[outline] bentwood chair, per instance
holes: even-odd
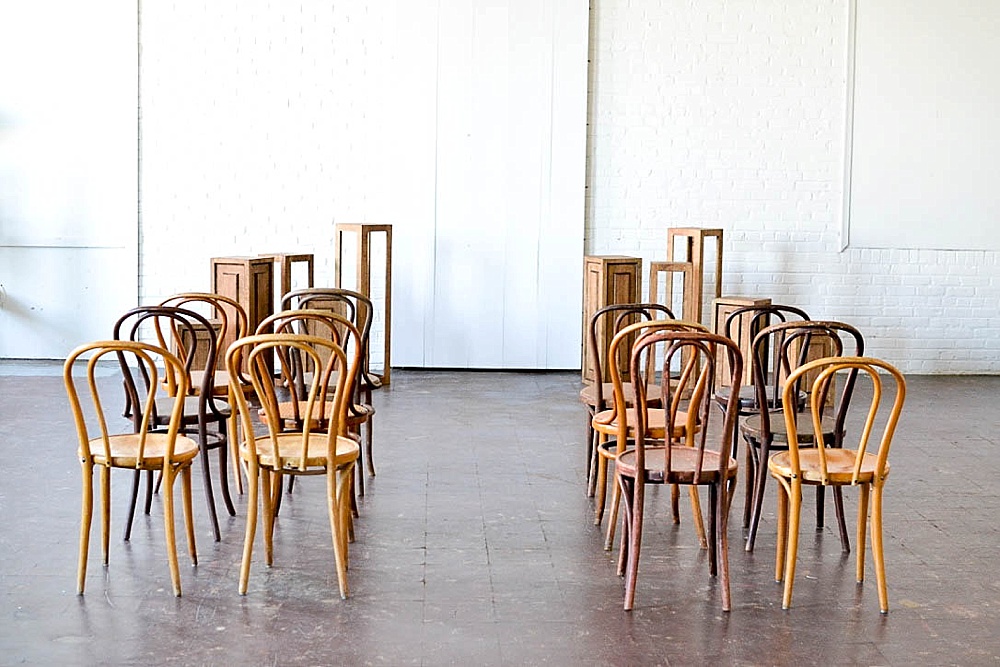
[[[358,443],[347,435],[346,416],[359,357],[356,353],[349,359],[343,348],[330,340],[316,336],[282,333],[253,335],[236,341],[227,351],[226,362],[232,382],[237,382],[237,369],[245,367],[255,393],[265,412],[266,433],[254,436],[254,414],[244,394],[234,390],[244,437],[239,450],[248,472],[248,492],[246,530],[239,583],[240,595],[247,592],[252,554],[257,525],[258,501],[261,507],[265,562],[270,567],[273,562],[274,510],[282,476],[320,475],[326,478],[328,510],[340,593],[345,599],[349,593],[347,578],[349,530],[351,503],[351,480],[359,453]],[[327,423],[326,431],[315,431],[313,419],[304,419],[300,430],[291,431],[281,427],[284,421],[279,411],[279,392],[270,368],[275,355],[283,368],[291,367],[293,354],[299,356],[303,368],[311,373],[304,413]]]
[[[214,329],[202,315],[188,309],[166,306],[140,306],[129,311],[120,317],[114,326],[113,335],[116,340],[139,340],[147,328],[159,347],[175,351],[183,362],[188,379],[189,393],[184,399],[184,413],[182,419],[182,433],[196,436],[202,456],[203,483],[215,540],[221,539],[208,452],[217,449],[219,457],[219,485],[228,514],[235,516],[235,509],[229,491],[227,469],[227,425],[231,412],[229,406],[218,397],[214,383],[215,374],[203,372],[216,365],[217,351]],[[162,379],[167,393],[156,401],[150,427],[163,430],[169,423],[170,411],[177,389],[177,379],[167,372]],[[138,498],[140,471],[135,471],[130,504],[123,539],[129,540]],[[147,471],[145,514],[149,515],[153,490],[153,472]],[[141,428],[141,417],[136,411],[132,416],[135,429]],[[192,376],[200,377],[200,385],[195,386],[191,380]]]
[[[742,369],[742,357],[736,344],[724,336],[693,330],[651,329],[638,338],[631,350],[630,372],[636,391],[635,407],[627,411],[621,393],[615,392],[620,413],[627,416],[619,421],[619,440],[633,435],[634,447],[617,455],[616,476],[624,501],[623,524],[618,566],[618,574],[625,577],[624,610],[631,610],[634,604],[645,509],[645,492],[648,485],[687,485],[694,490],[704,486],[709,490],[709,522],[708,557],[710,574],[720,578],[723,611],[731,610],[727,532],[729,496],[736,482],[737,462],[730,454],[731,433],[736,424]],[[719,412],[712,408],[716,367],[719,354],[727,355],[732,392],[718,427],[710,419]],[[661,382],[661,404],[667,407],[661,417],[655,417],[648,406],[646,387],[655,376],[668,377],[677,365],[683,368],[678,382]],[[678,394],[686,397],[686,410],[679,410]],[[709,447],[708,442],[717,438],[717,447]]]
[[[230,389],[238,389],[247,396],[252,390],[249,383],[242,374],[242,369],[237,369],[240,373],[236,382],[231,382],[224,361],[224,354],[230,343],[249,334],[249,321],[246,311],[239,302],[228,296],[206,292],[182,292],[168,297],[159,305],[181,307],[196,311],[206,316],[215,328],[218,354],[214,371],[214,384],[216,395],[224,397],[230,408],[231,417],[228,425],[229,455],[238,492],[243,494],[243,480],[237,450],[237,421],[235,413],[235,399],[230,393]],[[191,379],[195,387],[200,386],[200,371],[195,371]]]
[[[777,304],[743,306],[729,313],[724,321],[723,333],[738,345],[744,360],[744,369],[751,365],[752,353],[752,342],[756,333],[771,325],[786,322],[803,321],[811,319],[805,311],[797,307]],[[745,454],[744,474],[746,481],[744,493],[743,526],[744,532],[749,528],[757,468],[751,451],[748,447]],[[738,413],[740,418],[756,415],[760,410],[754,383],[742,384],[739,394]],[[714,399],[719,407],[724,410],[728,404],[730,390],[729,386],[716,386]],[[780,396],[775,397],[770,384],[765,389],[768,406],[780,407]],[[738,457],[739,430],[734,428],[732,446],[732,457]],[[772,354],[769,366],[764,366],[765,371],[776,366]]]
[[[592,420],[593,426],[599,437],[597,468],[597,491],[595,495],[595,525],[600,525],[604,511],[608,466],[631,445],[634,425],[636,406],[633,399],[631,406],[628,397],[638,396],[636,384],[638,380],[630,376],[624,377],[618,363],[610,366],[614,400],[611,408],[597,413]],[[660,330],[709,332],[703,325],[679,320],[641,321],[624,327],[613,337],[607,359],[617,359],[623,350],[629,350],[636,336],[648,331]],[[645,406],[649,420],[648,429],[654,436],[664,437],[667,412],[679,412],[681,401],[685,399],[683,391],[672,392],[673,405],[661,405],[662,393],[660,386],[664,381],[664,376],[657,377],[650,372],[642,377],[649,384],[643,394],[650,403]],[[605,550],[612,550],[620,500],[620,487],[615,482],[612,486],[612,501],[605,542]],[[699,541],[703,548],[708,547],[697,490],[693,486],[690,490],[693,519]],[[673,521],[680,523],[679,504],[679,489],[675,484],[671,489]],[[682,437],[689,424],[686,419],[679,418],[674,421],[675,437]],[[649,393],[651,389],[660,393],[659,397],[651,397]],[[621,415],[624,415],[625,431],[621,429]],[[679,382],[666,376],[669,383]],[[681,373],[690,371],[685,366]]]
[[[174,594],[181,596],[181,584],[175,543],[174,480],[180,476],[188,546],[193,565],[197,563],[191,496],[191,465],[200,450],[195,441],[181,434],[184,409],[184,399],[188,392],[188,378],[182,361],[165,349],[143,342],[117,340],[94,342],[80,346],[71,352],[64,364],[63,377],[78,437],[78,455],[82,468],[83,489],[77,591],[82,595],[85,587],[93,506],[93,478],[95,468],[99,469],[103,563],[106,568],[109,563],[111,468],[162,472],[164,485],[164,522],[167,554]],[[115,434],[109,426],[105,413],[112,391],[118,395],[112,384],[102,380],[98,371],[101,361],[118,361],[131,402],[132,410],[141,415],[140,426],[134,433]],[[177,382],[166,428],[162,431],[152,429],[157,398],[164,391],[160,379],[160,364]],[[145,383],[132,374],[139,368],[151,382]]]
[[[348,407],[347,422],[350,431],[359,434],[363,441],[362,461],[370,476],[375,476],[372,453],[373,427],[375,412],[372,399],[372,390],[380,384],[368,371],[369,338],[374,315],[374,305],[368,297],[358,292],[341,288],[322,288],[316,287],[293,290],[282,297],[281,310],[298,309],[317,309],[326,310],[347,317],[361,334],[350,342],[361,346],[361,360],[354,383],[354,398]],[[364,476],[359,465],[357,480],[358,495],[364,495]]]
[[[772,455],[768,463],[769,473],[779,481],[778,508],[778,535],[775,574],[776,581],[784,581],[782,607],[790,608],[796,566],[802,486],[858,487],[860,492],[856,533],[856,579],[859,584],[864,581],[866,526],[870,510],[871,516],[871,543],[880,609],[883,614],[889,611],[883,545],[883,521],[882,506],[885,484],[890,471],[888,454],[905,398],[906,383],[900,372],[887,362],[868,357],[832,357],[815,360],[794,370],[784,388],[785,398],[783,414],[789,438],[789,449]],[[840,381],[852,383],[857,376],[866,387],[865,400],[856,395],[850,409],[864,418],[850,449],[843,440],[838,448],[818,447],[800,449],[801,430],[812,431],[810,441],[824,442],[824,396],[833,389],[835,376],[845,376]],[[790,402],[796,384],[813,375],[808,414],[809,419],[802,421]],[[881,438],[876,435],[880,427],[882,431]]]
[[[786,322],[772,325],[760,331],[754,339],[752,357],[754,384],[758,404],[766,408],[741,420],[740,429],[757,470],[754,476],[753,502],[745,546],[746,551],[753,550],[762,509],[764,492],[767,480],[767,461],[772,450],[787,449],[789,435],[780,416],[785,395],[796,397],[796,402],[790,407],[804,419],[809,419],[803,412],[808,400],[809,378],[797,381],[790,395],[784,391],[793,371],[814,358],[832,356],[860,356],[864,354],[864,338],[855,327],[842,322],[809,320],[801,322]],[[837,447],[844,436],[846,414],[853,394],[854,374],[848,373],[838,399],[832,390],[825,397],[826,414],[823,423],[824,444]],[[844,553],[850,552],[850,543],[844,513],[841,488],[835,486],[833,490],[835,511]],[[818,529],[824,526],[825,487],[817,485],[816,502],[816,520]],[[798,428],[799,447],[816,446],[812,429]],[[765,371],[769,362],[772,368],[769,374]]]
[[[652,303],[634,303],[630,304],[614,304],[601,308],[592,315],[589,321],[587,331],[588,358],[591,363],[592,380],[580,391],[580,399],[587,410],[587,435],[586,468],[589,498],[594,496],[597,484],[597,457],[598,435],[592,424],[594,415],[611,407],[613,389],[608,369],[607,348],[615,333],[625,326],[640,321],[649,321],[659,319],[675,319],[671,310],[664,305]],[[626,401],[630,406],[633,399],[630,385],[626,384]],[[656,388],[651,388],[648,394],[657,400],[659,393]],[[624,358],[617,361],[625,367],[629,361]],[[627,356],[627,349],[623,349],[623,357]],[[606,346],[598,341],[607,341]]]
[[[360,338],[360,334],[350,319],[332,311],[321,309],[282,310],[262,320],[257,333],[272,331],[276,333],[296,333],[323,337],[354,354],[359,353],[361,348],[356,343]],[[291,350],[287,366],[282,364],[278,376],[282,385],[288,389],[288,400],[279,400],[278,412],[282,419],[281,428],[294,431],[301,430],[306,419],[310,419],[312,428],[317,432],[326,430],[329,426],[329,416],[333,410],[332,397],[328,398],[326,405],[314,404],[312,415],[306,412],[308,398],[307,383],[311,381],[311,374],[303,366],[301,357],[296,350]],[[279,513],[282,495],[278,494],[275,501],[275,514]],[[260,407],[259,415],[262,420],[268,419],[267,411]],[[351,431],[350,407],[347,422],[350,435],[358,439]],[[352,494],[353,515],[358,513]]]

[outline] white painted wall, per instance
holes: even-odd
[[[579,365],[579,321],[584,194],[587,8],[575,0],[539,3],[534,0],[490,0],[249,3],[227,6],[202,0],[173,3],[145,2],[142,6],[143,211],[142,294],[150,302],[175,291],[209,288],[209,257],[277,252],[314,252],[317,285],[333,285],[335,222],[393,224],[392,360],[400,366],[511,368],[571,368]]]
[[[754,1],[704,0],[594,0],[592,7],[587,233],[588,254],[632,254],[648,260],[666,259],[666,228],[686,226],[717,227],[725,229],[724,294],[764,296],[805,307],[812,316],[850,321],[865,332],[870,352],[915,373],[1000,372],[1000,254],[991,252],[841,248],[844,202],[849,0]]]
[[[24,3],[10,2],[0,5],[0,358],[61,358],[83,341],[110,337],[112,324],[119,314],[137,303],[137,72],[137,15],[134,3],[81,3],[70,0],[36,0]]]

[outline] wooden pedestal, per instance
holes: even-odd
[[[693,304],[691,291],[693,271],[693,266],[691,262],[654,261],[650,263],[649,276],[649,302],[658,303],[669,307],[676,318],[691,321],[697,321],[692,314]],[[676,284],[673,279],[680,274],[682,282],[680,292],[680,308],[675,308]],[[661,273],[666,274],[665,291],[662,296],[659,289]]]
[[[706,240],[713,237],[716,239],[716,256],[714,290],[714,297],[721,297],[723,248],[723,229],[683,228],[669,228],[667,239],[667,257],[670,262],[678,261],[675,255],[675,241],[679,240],[684,250],[682,261],[690,262],[692,266],[692,274],[690,296],[692,304],[692,310],[690,314],[685,313],[685,318],[702,323],[704,291],[704,253]],[[670,280],[668,274],[668,286]]]
[[[358,224],[336,224],[335,275],[335,285],[356,291],[372,299],[374,306],[377,302],[372,292],[372,267],[371,244],[373,234],[384,234],[385,244],[384,288],[384,306],[380,322],[378,307],[375,308],[369,343],[369,359],[365,363],[367,369],[370,358],[372,345],[381,342],[382,351],[382,373],[373,373],[368,369],[369,377],[373,377],[381,384],[387,385],[390,381],[391,357],[391,287],[392,225]],[[356,261],[356,277],[353,285],[345,285],[343,271],[344,233],[355,235]]]
[[[591,382],[595,379],[588,345],[590,320],[595,312],[608,305],[627,303],[638,303],[641,299],[642,258],[613,255],[608,256],[585,256],[584,261],[584,292],[582,373],[584,382]],[[602,326],[598,331],[597,344],[605,349],[611,344],[612,331]],[[609,375],[602,381],[610,381]]]
[[[282,309],[282,298],[292,290],[292,268],[294,264],[305,264],[307,284],[298,287],[314,288],[314,255],[310,253],[295,254],[287,253],[276,253],[274,254],[262,254],[261,258],[270,258],[273,262],[278,275],[275,284],[277,290],[275,295],[274,305],[276,310]]]
[[[259,323],[274,312],[274,264],[271,257],[220,257],[211,259],[211,284],[213,292],[236,300],[247,313],[248,334],[254,334]],[[219,348],[223,356],[235,338],[236,332],[232,331],[226,335],[229,340],[219,341]],[[231,321],[235,321],[234,316],[230,315]]]

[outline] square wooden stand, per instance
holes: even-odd
[[[675,240],[683,244],[684,256],[680,261],[690,262],[692,266],[693,278],[692,276],[690,294],[693,307],[690,315],[685,312],[685,318],[702,323],[704,291],[704,253],[706,240],[713,237],[716,239],[716,257],[714,289],[716,298],[721,296],[723,256],[723,229],[685,228],[669,228],[667,239],[667,257],[670,262],[678,261],[675,255]],[[671,279],[668,274],[668,286]]]
[[[642,258],[615,255],[585,256],[584,261],[584,294],[582,376],[584,382],[592,382],[594,378],[588,343],[590,320],[594,313],[607,305],[639,302],[641,297]],[[609,328],[602,326],[598,332],[598,345],[605,349],[611,344],[612,332]],[[610,382],[610,374],[602,380]],[[605,367],[605,374],[610,372]]]
[[[751,386],[753,379],[751,356],[751,344],[754,337],[762,327],[760,322],[754,323],[754,315],[751,311],[738,317],[735,321],[731,332],[733,341],[737,344],[743,356],[744,364],[741,382],[746,386]],[[725,335],[725,325],[727,317],[734,311],[740,308],[750,306],[767,306],[771,304],[771,298],[730,297],[717,298],[713,300],[712,330],[719,335]],[[716,387],[729,386],[730,370],[728,360],[728,355],[722,355],[717,362]]]
[[[690,321],[694,321],[692,313],[693,304],[691,290],[693,279],[693,266],[691,262],[655,261],[650,263],[649,274],[649,302],[658,303],[669,307],[676,318]],[[675,296],[673,279],[678,273],[682,279],[681,292],[681,310],[676,310],[673,305]],[[659,292],[660,278],[661,273],[666,274],[665,293],[661,296]]]
[[[283,297],[292,290],[292,270],[293,264],[305,264],[307,277],[307,283],[305,287],[314,287],[314,254],[308,253],[295,254],[291,253],[269,253],[260,255],[264,258],[271,258],[277,271],[275,302],[275,309],[280,311]]]
[[[346,233],[354,234],[357,238],[356,264],[357,270],[355,290],[372,300],[371,279],[371,235],[380,233],[385,235],[385,272],[383,326],[381,330],[383,347],[383,368],[381,374],[368,372],[369,377],[376,378],[379,384],[387,385],[390,381],[391,323],[391,285],[392,225],[360,224],[335,224],[336,235],[335,264],[335,286],[343,287],[342,263],[344,246],[342,237]],[[377,318],[373,312],[373,322],[372,333],[378,331],[375,326]]]

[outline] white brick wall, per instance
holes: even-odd
[[[813,317],[846,320],[865,332],[869,353],[886,358],[911,373],[1000,372],[1000,276],[997,252],[840,249],[843,219],[848,29],[848,0],[642,0],[592,0],[589,152],[586,245],[587,254],[632,254],[648,261],[665,259],[667,227],[717,227],[725,229],[723,292],[727,294],[765,296],[804,307]]]
[[[725,231],[724,293],[763,296],[800,305],[816,317],[845,319],[866,332],[870,351],[916,373],[1000,372],[998,253],[840,249],[843,217],[848,0],[592,0],[586,252],[636,254],[647,260],[665,259],[665,230],[671,226],[722,227]],[[384,173],[393,137],[412,128],[384,123],[392,98],[391,74],[397,31],[391,3],[372,0],[336,4],[314,0],[231,3],[178,0],[142,3],[142,243],[140,298],[146,304],[174,291],[208,288],[210,256],[278,251],[316,251],[318,284],[333,282],[333,222],[389,222],[406,204],[394,200]]]

